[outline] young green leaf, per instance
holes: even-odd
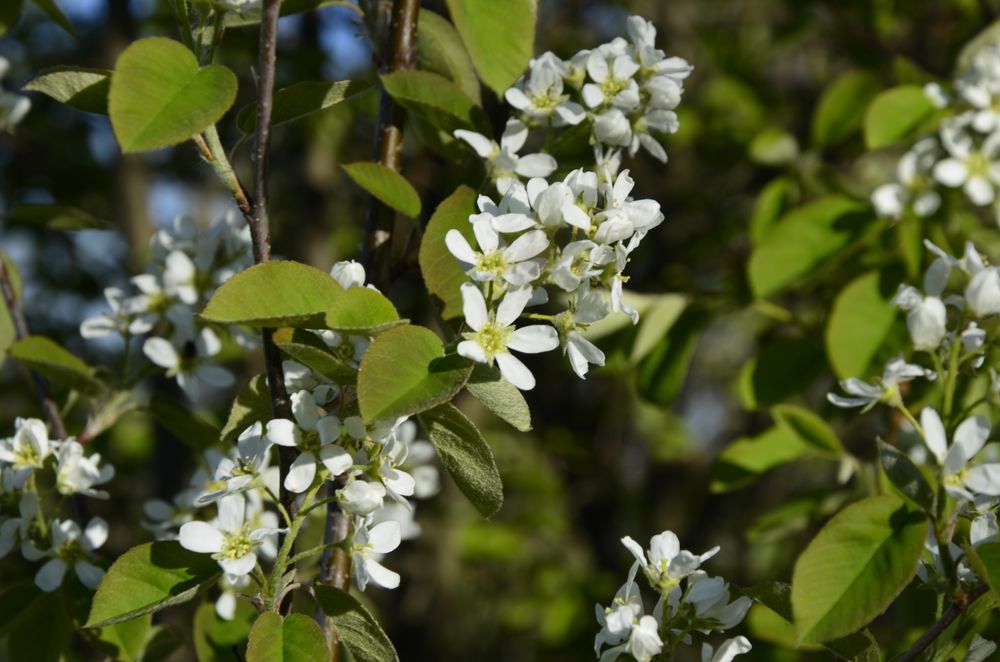
[[[783,426],[775,426],[754,437],[737,439],[724,449],[713,466],[709,489],[714,493],[724,492],[740,488],[755,480],[763,474],[778,466],[798,460],[809,455],[813,449],[797,433]]]
[[[203,602],[196,610],[192,625],[192,638],[197,658],[201,662],[225,662],[238,660],[232,654],[235,646],[238,650],[247,639],[257,612],[251,604],[244,600],[238,600],[233,618],[226,620],[219,617],[216,612],[215,604],[210,601]]]
[[[43,93],[57,101],[82,111],[106,115],[112,70],[67,66],[58,66],[42,70],[38,76],[24,86],[23,90]]]
[[[265,375],[257,375],[248,382],[240,392],[234,401],[227,421],[220,434],[221,438],[224,442],[231,443],[248,427],[256,422],[265,423],[272,418],[272,405]]]
[[[40,594],[23,610],[13,620],[7,640],[6,652],[11,660],[29,660],[33,662],[59,662],[65,659],[73,636],[74,628],[59,592]]]
[[[842,249],[865,228],[870,226],[872,215],[869,207],[849,198],[832,195],[818,199],[787,214],[766,234],[752,253],[748,265],[748,274],[753,295],[762,298],[775,294],[814,269]]]
[[[907,455],[896,448],[879,439],[877,441],[880,464],[893,485],[906,497],[929,513],[935,512],[935,494],[925,476]]]
[[[5,34],[16,24],[20,17],[23,7],[23,0],[8,0],[0,4],[0,37]]]
[[[7,306],[5,298],[0,294],[0,367],[5,362],[9,349],[16,339],[17,335],[12,316]],[[21,296],[21,283],[20,276],[16,267],[6,254],[0,252],[0,259],[3,263],[7,275],[12,284],[15,298],[19,300]]]
[[[799,557],[794,567],[791,598],[799,642],[825,642],[853,633],[883,612],[912,579],[923,551],[927,527],[925,514],[908,508],[904,501],[894,496],[874,496],[848,506],[828,522]]]
[[[323,612],[331,621],[337,637],[348,649],[357,662],[398,662],[398,656],[391,641],[374,618],[363,605],[347,592],[326,585],[318,585],[314,587],[315,598]]]
[[[58,6],[54,0],[33,0],[34,4],[56,24],[71,36],[76,37],[76,33],[75,28]]]
[[[219,566],[209,555],[188,551],[175,541],[145,543],[134,547],[115,560],[96,592],[86,627],[96,628],[124,621],[161,610],[167,607],[185,602],[213,583],[221,573]]]
[[[689,302],[688,297],[678,294],[663,294],[656,297],[654,301],[642,312],[642,316],[630,354],[629,360],[633,365],[638,364],[645,359],[661,340],[665,338],[686,308]]]
[[[749,155],[754,162],[770,166],[781,166],[793,163],[799,154],[799,145],[794,135],[785,130],[774,127],[766,127],[755,135],[749,146]]]
[[[311,618],[302,614],[294,613],[284,617],[273,612],[266,612],[258,616],[250,631],[246,655],[247,662],[315,662],[329,659],[330,655],[326,638],[320,626]]]
[[[891,145],[913,135],[935,112],[935,107],[921,87],[914,85],[906,85],[890,89],[876,96],[867,109],[864,120],[865,143],[868,149],[875,149]]]
[[[892,327],[897,315],[897,308],[891,303],[899,281],[889,279],[875,270],[862,275],[847,284],[835,300],[827,322],[824,337],[827,354],[831,365],[839,378],[864,377],[868,374],[868,367],[881,348]]]
[[[739,380],[739,391],[745,407],[751,409],[773,405],[802,392],[824,369],[823,349],[819,340],[811,336],[778,341],[766,346],[741,369]]]
[[[839,439],[827,423],[820,417],[806,408],[794,405],[784,404],[773,407],[771,412],[775,419],[776,424],[792,432],[817,452],[821,454],[837,457],[844,455],[845,451]]]
[[[277,327],[284,326],[322,328],[326,311],[334,301],[344,294],[344,289],[327,273],[304,264],[290,261],[268,261],[254,266],[237,274],[223,283],[216,291],[202,313],[203,318],[211,322],[243,324],[256,327]]]
[[[672,402],[681,390],[701,332],[708,318],[704,311],[690,306],[684,310],[676,321],[672,324],[664,337],[652,348],[639,364],[636,376],[637,387],[641,396],[649,402],[664,406]]]
[[[110,83],[109,110],[112,128],[124,153],[148,151],[177,144],[193,137],[218,121],[232,105],[236,97],[237,83],[235,75],[226,67],[214,64],[199,68],[196,56],[181,43],[166,38],[152,37],[135,41],[119,57]]]
[[[354,11],[358,11],[357,5],[349,0],[283,0],[280,4],[280,13],[281,17],[312,11],[332,6],[341,6],[346,7]],[[261,11],[258,4],[256,8],[246,8],[245,4],[243,10],[225,12],[225,29],[253,26],[261,23]]]
[[[364,81],[343,80],[341,81],[301,81],[284,88],[277,90],[274,94],[271,125],[275,126],[296,120],[331,107],[345,100],[372,89],[372,84]],[[254,133],[256,125],[256,103],[242,107],[238,115],[237,126],[246,134]]]
[[[843,142],[860,128],[866,107],[879,88],[879,82],[872,74],[860,71],[849,71],[839,77],[825,89],[819,101],[812,123],[812,139],[815,146],[821,148],[829,147]]]
[[[474,367],[466,387],[469,392],[490,411],[520,431],[526,432],[531,430],[531,416],[529,407],[520,390],[501,377],[498,369],[477,363]]]
[[[461,186],[437,206],[426,228],[420,245],[419,258],[421,273],[428,291],[442,309],[442,317],[448,320],[462,315],[462,301],[459,286],[468,279],[454,255],[447,248],[444,239],[448,231],[456,229],[470,242],[475,241],[469,216],[476,212],[476,192],[469,187]]]
[[[344,362],[343,358],[336,356],[315,334],[299,329],[284,328],[275,332],[272,338],[280,350],[296,361],[308,367],[338,384],[353,384],[357,379],[357,370]],[[353,356],[353,348],[348,342],[341,347],[350,350]]]
[[[95,376],[92,368],[52,340],[41,336],[28,336],[12,344],[9,349],[10,356],[54,383],[89,394],[99,393],[104,387]]]
[[[71,206],[32,204],[23,204],[14,207],[5,213],[4,217],[13,223],[42,227],[53,230],[74,230],[97,229],[104,230],[113,229],[110,224],[80,209]]]
[[[421,201],[417,192],[406,178],[382,164],[377,162],[357,162],[341,166],[344,170],[355,183],[383,203],[401,213],[412,218],[418,218],[421,211]]]
[[[485,518],[498,512],[503,502],[503,486],[492,451],[479,431],[454,405],[447,403],[419,414],[419,419],[439,455],[444,466],[462,492]]]
[[[217,426],[179,404],[176,399],[162,393],[156,393],[149,399],[149,411],[157,421],[180,441],[199,452],[218,444],[220,437],[220,432]]]
[[[481,79],[500,96],[525,70],[534,52],[535,27],[537,16],[536,0],[506,0],[500,3],[489,0],[446,0],[453,21],[464,42]]]
[[[423,411],[449,401],[466,384],[472,368],[469,362],[455,355],[445,356],[444,346],[432,331],[418,326],[406,325],[387,330],[376,337],[361,361],[358,377],[358,401],[361,414],[366,423],[382,420],[389,420]]]
[[[470,58],[455,27],[443,17],[425,8],[421,8],[418,18],[417,43],[416,51],[417,57],[417,68],[444,76],[453,82],[471,99],[479,105],[481,101],[480,85]]]
[[[749,231],[751,240],[754,245],[759,244],[775,223],[790,207],[797,196],[798,186],[792,178],[782,176],[773,180],[763,188],[756,199],[749,223]]]
[[[444,77],[430,72],[415,70],[402,70],[380,77],[385,89],[397,103],[434,126],[450,134],[457,129],[469,129],[490,134],[489,122],[481,108],[460,89],[456,84]]]
[[[110,649],[106,652],[115,660],[121,660],[125,662],[138,662],[143,659],[143,653],[147,643],[152,625],[152,614],[148,614],[136,618],[100,628],[97,633],[98,647],[102,649]]]
[[[973,569],[981,571],[986,575],[982,577],[990,587],[994,596],[1000,596],[1000,542],[986,542],[975,547],[973,556],[975,565],[981,566]]]
[[[326,328],[351,334],[374,335],[389,328],[406,322],[400,319],[394,306],[387,298],[377,291],[364,287],[350,288],[327,309],[325,319]]]

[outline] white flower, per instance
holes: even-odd
[[[514,182],[518,181],[518,177],[547,177],[557,168],[557,162],[551,155],[540,153],[518,156],[517,152],[523,147],[528,136],[528,128],[524,123],[516,119],[509,119],[506,125],[499,144],[484,135],[466,130],[456,130],[453,135],[469,144],[486,163],[489,176],[495,181],[499,192],[504,195]]]
[[[975,140],[966,130],[971,119],[968,115],[957,117],[943,125],[941,132],[941,142],[949,156],[936,164],[933,173],[936,180],[949,187],[962,187],[967,197],[974,205],[984,206],[993,202],[996,196],[995,188],[1000,182],[1000,164],[995,163],[1000,155],[1000,132],[991,134],[978,148],[975,144]]]
[[[913,148],[904,154],[897,166],[897,182],[882,185],[873,192],[871,200],[879,216],[897,219],[909,208],[919,217],[927,217],[936,212],[940,205],[940,195],[934,190],[931,174],[938,157],[937,143],[932,139],[925,139],[916,143]]]
[[[946,490],[955,498],[972,501],[973,497],[972,492],[993,496],[1000,496],[1000,463],[986,463],[971,467],[966,467],[983,447],[990,434],[990,423],[984,416],[975,416],[967,418],[956,428],[950,448],[948,445],[945,430],[940,417],[934,409],[928,407],[921,411],[921,424],[926,444],[942,469],[942,475]]]
[[[373,556],[386,554],[396,549],[401,541],[400,525],[396,522],[386,521],[368,528],[362,524],[355,530],[352,546],[352,572],[359,590],[364,591],[370,580],[381,587],[392,589],[397,588],[400,582],[400,575],[384,567]]]
[[[973,275],[965,290],[965,299],[969,307],[976,316],[981,318],[1000,313],[1000,271],[995,267],[984,267]]]
[[[711,645],[703,641],[701,652],[701,662],[730,662],[738,655],[748,653],[752,647],[748,639],[742,636],[738,636],[727,640],[721,644],[716,651]]]
[[[338,500],[343,510],[362,517],[369,515],[382,506],[387,492],[384,483],[362,480],[354,480],[337,492]]]
[[[509,104],[530,118],[537,120],[546,120],[552,116],[555,125],[574,125],[580,123],[586,116],[586,111],[577,103],[569,100],[569,95],[564,93],[564,75],[568,73],[566,65],[549,53],[532,61],[528,75],[519,79],[515,84],[505,92],[504,97]]]
[[[559,346],[558,334],[552,326],[538,324],[515,328],[513,324],[521,314],[531,297],[531,287],[523,287],[509,290],[500,303],[495,312],[488,312],[484,298],[478,287],[470,283],[466,283],[461,286],[465,319],[472,331],[463,334],[464,340],[457,345],[458,354],[475,361],[492,365],[495,361],[505,379],[521,390],[531,390],[535,384],[534,376],[522,362],[511,354],[510,350],[528,353],[539,353],[554,349]]]
[[[24,118],[31,109],[31,101],[27,97],[10,92],[0,90],[0,131],[11,132]],[[10,63],[6,58],[0,57],[0,78],[3,78],[9,69]]]
[[[28,479],[36,469],[40,469],[52,451],[48,436],[48,431],[45,423],[38,419],[26,419],[18,418],[15,422],[15,434],[11,438],[0,440],[0,462],[9,463],[13,469],[13,486],[18,489],[24,486]]]
[[[991,658],[997,649],[997,644],[982,637],[978,634],[975,634],[970,644],[964,657],[962,662],[983,662]]]
[[[186,523],[180,528],[179,541],[182,546],[191,551],[211,554],[226,574],[236,577],[249,574],[257,565],[257,550],[267,537],[277,532],[275,528],[252,528],[246,520],[246,501],[242,494],[229,494],[218,501],[218,518],[216,522],[195,521]]]
[[[587,72],[592,82],[584,85],[582,89],[582,98],[587,106],[595,108],[609,103],[618,108],[628,111],[635,109],[640,103],[639,86],[633,78],[640,66],[631,56],[624,54],[617,55],[609,62],[604,53],[594,50],[588,57],[586,65]]]
[[[537,279],[541,272],[541,263],[536,257],[548,247],[549,242],[545,233],[539,230],[535,230],[519,235],[509,246],[502,246],[499,234],[490,221],[485,219],[477,219],[471,224],[481,251],[474,251],[462,233],[455,229],[449,230],[445,237],[445,242],[450,252],[459,260],[470,277],[477,282],[501,280],[515,287],[528,284]]]
[[[635,622],[639,619],[643,612],[642,600],[638,586],[634,582],[634,572],[630,572],[628,580],[617,592],[610,607],[604,608],[600,605],[595,605],[596,618],[601,628],[595,638],[595,654],[601,657],[601,649],[606,645],[616,646],[622,643],[629,635]]]
[[[362,287],[365,283],[366,275],[364,267],[358,262],[352,260],[350,261],[341,261],[334,264],[330,271],[331,276],[346,290],[355,287]]]
[[[36,573],[35,584],[45,592],[52,592],[61,586],[67,569],[71,566],[82,584],[91,589],[96,589],[104,575],[104,571],[86,559],[95,550],[103,545],[108,535],[107,523],[99,517],[93,517],[82,532],[77,523],[71,520],[54,521],[51,530],[51,549],[45,554],[51,557]]]
[[[627,116],[618,108],[612,108],[594,117],[593,133],[597,142],[615,146],[630,146],[632,141],[632,126]]]
[[[97,490],[93,487],[105,484],[114,477],[114,467],[110,465],[99,466],[101,458],[99,454],[93,454],[88,457],[84,455],[84,447],[73,438],[62,442],[56,455],[57,460],[56,475],[56,487],[58,492],[64,495],[81,494],[95,498],[108,498],[108,492],[101,490]]]
[[[672,531],[665,531],[651,538],[649,550],[645,552],[639,544],[630,537],[625,537],[620,541],[634,556],[637,564],[643,571],[652,585],[663,593],[679,583],[681,579],[695,572],[703,562],[717,554],[720,548],[717,546],[700,555],[696,555],[686,550],[681,550],[678,537]]]
[[[267,467],[272,440],[265,434],[261,422],[255,422],[241,433],[237,440],[237,458],[223,457],[216,466],[214,475],[215,489],[199,496],[195,502],[200,505],[211,503],[226,495],[241,491],[251,486]]]
[[[0,522],[0,558],[6,556],[19,541],[27,541],[30,529],[34,521],[38,508],[38,500],[37,495],[31,492],[22,492],[18,504],[18,516],[4,519]]]
[[[335,443],[342,435],[342,423],[336,416],[327,416],[318,407],[312,394],[307,391],[299,391],[291,396],[292,410],[295,421],[284,419],[275,419],[267,422],[267,437],[275,444],[287,447],[296,447],[301,451],[292,464],[285,478],[284,487],[290,491],[297,493],[305,492],[313,483],[317,470],[317,463],[322,463],[333,478],[348,471],[353,464],[353,458],[345,449]]]
[[[104,295],[110,309],[107,313],[84,320],[80,327],[81,336],[89,339],[109,336],[113,333],[135,335],[141,335],[150,331],[153,327],[155,317],[148,314],[142,315],[136,315],[132,300],[126,298],[124,293],[121,289],[114,287],[109,287],[104,289]]]
[[[848,393],[847,397],[834,393],[829,393],[826,398],[836,406],[845,408],[862,407],[869,408],[879,402],[884,402],[892,406],[898,406],[902,403],[899,391],[899,384],[921,377],[931,380],[936,379],[936,373],[917,365],[906,363],[900,356],[888,362],[878,383],[874,384],[867,383],[853,377],[840,382],[840,387]]]
[[[951,266],[939,257],[932,264],[925,275],[924,284],[924,293],[910,286],[901,285],[893,301],[894,305],[908,312],[907,325],[916,350],[932,351],[938,347],[946,334],[946,320],[947,314],[944,302],[940,298],[948,281]]]
[[[213,389],[222,389],[231,386],[234,380],[233,375],[222,367],[205,362],[199,357],[212,356],[219,351],[220,343],[216,335],[209,328],[203,328],[195,343],[198,357],[192,359],[183,357],[177,347],[167,339],[156,337],[147,338],[143,345],[143,353],[155,364],[167,370],[167,375],[176,377],[178,384],[192,402],[198,402]]]
[[[639,621],[632,629],[626,648],[629,654],[633,656],[637,662],[647,662],[660,653],[662,649],[663,643],[658,633],[659,625],[656,619],[652,616],[646,615],[639,619]]]
[[[683,600],[694,606],[695,612],[694,627],[704,633],[714,630],[724,631],[733,628],[743,620],[752,603],[750,598],[742,596],[729,603],[730,593],[726,583],[721,577],[711,577],[700,571],[691,574],[688,581],[688,588]]]

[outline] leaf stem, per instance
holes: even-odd
[[[932,626],[903,655],[896,659],[896,662],[913,662],[919,658],[923,652],[933,644],[936,640],[968,607],[989,590],[987,584],[981,583],[968,592],[959,592],[953,597],[952,604]]]

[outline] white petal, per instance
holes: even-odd
[[[525,353],[538,353],[553,350],[559,346],[558,334],[553,327],[542,324],[534,324],[516,329],[509,338],[507,345],[509,349]]]
[[[339,476],[349,470],[353,464],[353,458],[349,453],[339,446],[335,444],[330,444],[321,448],[319,455],[321,461],[333,477]]]
[[[990,434],[990,425],[988,419],[982,416],[975,416],[966,419],[959,425],[954,435],[953,443],[947,454],[945,462],[945,475],[951,475],[959,472],[982,448]]]
[[[80,559],[74,565],[74,570],[83,585],[93,590],[97,588],[105,574],[104,570],[86,560]]]
[[[516,119],[509,119],[506,124],[504,131],[501,137],[500,145],[505,151],[516,154],[523,146],[527,139],[528,135],[528,129],[524,123]]]
[[[295,447],[301,439],[301,431],[293,421],[286,419],[273,419],[267,423],[266,427],[267,431],[267,438],[273,443],[281,446],[290,447]]]
[[[219,503],[218,512],[218,518],[220,526],[223,531],[232,532],[239,531],[243,526],[245,520],[246,508],[246,502],[244,497],[239,494],[231,494],[222,498]]]
[[[365,559],[364,564],[365,570],[374,583],[384,588],[393,589],[398,588],[400,581],[400,575],[397,573],[386,568],[376,561],[369,559]]]
[[[483,135],[478,133],[466,130],[455,130],[454,136],[464,141],[471,146],[476,153],[482,158],[488,158],[496,151],[497,147],[494,141]]]
[[[254,568],[257,562],[257,556],[253,551],[237,559],[222,559],[218,562],[222,568],[228,575],[241,576],[249,574]]]
[[[306,491],[311,485],[315,477],[316,471],[316,457],[310,452],[303,452],[294,460],[286,476],[284,483],[285,488],[294,493],[301,493]]]
[[[521,314],[526,306],[528,301],[531,297],[531,287],[523,286],[508,291],[499,305],[496,314],[496,324],[500,326],[508,326],[514,322]]]
[[[965,184],[963,189],[971,202],[977,206],[984,206],[993,202],[995,195],[992,184],[986,179],[982,177],[971,177]]]
[[[45,592],[53,592],[61,586],[67,567],[64,561],[58,558],[53,558],[48,561],[39,569],[34,578],[35,584]]]
[[[947,186],[956,187],[962,185],[968,177],[968,170],[963,162],[954,158],[947,158],[937,163],[934,168],[934,177],[941,183]]]
[[[225,539],[219,530],[205,522],[195,521],[186,523],[179,529],[179,541],[182,547],[191,551],[202,553],[216,553],[222,550]]]
[[[299,427],[305,430],[315,430],[320,416],[314,397],[309,391],[300,391],[291,395],[291,404],[293,415]]]
[[[481,363],[487,363],[488,359],[483,348],[475,341],[467,340],[459,343],[456,349],[458,354],[471,360]]]
[[[386,521],[371,527],[368,532],[368,545],[375,553],[385,554],[395,550],[399,545],[401,541],[401,528],[399,523],[395,521]]]
[[[536,256],[547,248],[549,243],[545,232],[538,230],[534,230],[521,235],[510,244],[504,251],[504,255],[506,259],[512,262],[520,262]]]
[[[519,175],[526,177],[546,177],[556,170],[557,166],[556,160],[551,155],[540,153],[535,154],[530,154],[519,158],[515,171]]]
[[[458,230],[452,229],[447,232],[445,238],[445,243],[450,252],[459,260],[464,263],[470,265],[474,265],[477,261],[477,254],[471,247],[466,238]]]
[[[219,366],[210,364],[201,364],[195,370],[196,377],[210,386],[217,388],[226,388],[230,386],[234,383],[234,376],[227,370]]]
[[[154,364],[167,369],[171,369],[175,368],[179,365],[180,359],[177,351],[171,343],[164,338],[155,337],[146,339],[143,345],[143,352]]]
[[[463,300],[463,311],[466,322],[474,331],[479,331],[486,324],[488,317],[485,300],[480,290],[476,285],[469,283],[463,283],[461,287],[461,292]]]
[[[106,541],[108,537],[109,529],[107,522],[101,517],[93,517],[88,523],[83,533],[83,545],[87,551],[92,551],[101,547]]]
[[[495,358],[497,365],[503,377],[510,383],[520,390],[530,390],[534,388],[535,384],[535,379],[529,369],[518,359],[508,352],[496,354]]]
[[[478,244],[484,253],[491,253],[497,250],[499,246],[499,236],[497,232],[493,227],[491,221],[487,218],[479,218],[472,223],[474,233]]]
[[[947,446],[947,441],[943,424],[940,417],[934,409],[928,407],[923,409],[921,413],[921,426],[923,430],[926,444],[937,460],[939,464],[943,466],[948,451]]]
[[[988,463],[975,466],[967,470],[965,477],[965,483],[968,488],[978,493],[993,496],[1000,496],[1000,464],[996,463]]]

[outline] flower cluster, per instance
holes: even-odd
[[[252,264],[249,229],[241,217],[231,212],[202,232],[191,218],[178,217],[171,227],[157,231],[151,242],[152,258],[145,272],[130,279],[135,292],[130,295],[118,287],[106,287],[105,294],[109,312],[83,321],[80,331],[84,338],[97,338],[117,334],[126,338],[146,336],[142,348],[147,358],[177,380],[179,386],[193,402],[198,402],[208,388],[225,388],[233,383],[233,375],[213,362],[227,337],[246,348],[254,347],[256,339],[240,327],[222,327],[207,324],[196,316],[218,286],[228,278]]]
[[[743,620],[751,604],[749,597],[739,597],[732,601],[727,583],[721,577],[712,577],[700,569],[701,564],[719,552],[718,546],[699,556],[681,548],[677,536],[669,530],[652,537],[648,551],[630,537],[623,538],[622,543],[636,558],[625,583],[618,591],[609,607],[596,606],[596,618],[601,628],[595,639],[595,653],[602,662],[612,662],[626,653],[639,662],[648,662],[666,649],[672,651],[681,644],[691,645],[693,631],[705,635],[731,629]],[[716,651],[707,641],[702,644],[702,662],[727,662],[751,649],[751,644],[745,637],[737,636],[722,643]],[[659,597],[651,613],[647,615],[636,577],[640,569],[650,586]]]
[[[478,362],[496,365],[506,380],[524,391],[533,388],[536,380],[527,367],[510,352],[539,353],[562,347],[575,373],[583,378],[591,365],[604,365],[604,353],[585,337],[586,327],[613,312],[625,312],[636,324],[639,314],[626,303],[623,291],[629,257],[648,232],[665,220],[656,200],[631,198],[634,182],[627,169],[619,172],[623,147],[634,154],[640,145],[662,160],[667,157],[648,130],[675,131],[678,125],[674,113],[691,67],[680,58],[668,58],[654,46],[655,28],[637,16],[628,22],[631,41],[620,38],[563,62],[549,52],[533,61],[530,71],[504,95],[520,116],[509,121],[499,144],[471,131],[456,131],[456,136],[468,142],[485,161],[501,197],[498,202],[485,195],[478,199],[479,212],[470,216],[470,232],[450,230],[445,243],[472,281],[461,288],[467,330],[457,348],[460,354]],[[529,127],[559,128],[588,120],[593,126],[594,166],[572,170],[560,180],[545,179],[558,170],[556,159],[545,153],[517,155],[528,139]],[[553,315],[524,311],[551,301],[563,303],[562,311]],[[517,327],[516,322],[523,318],[544,322]]]
[[[30,110],[31,102],[29,98],[15,93],[6,91],[0,88],[0,132],[11,133],[24,118]],[[0,81],[4,78],[10,66],[9,60],[0,56]]]
[[[0,559],[18,546],[24,558],[32,562],[46,560],[35,574],[35,584],[44,591],[54,591],[61,586],[67,570],[71,568],[84,586],[95,590],[105,573],[94,561],[94,551],[103,545],[108,535],[107,523],[100,517],[90,518],[84,528],[73,519],[60,519],[60,509],[65,497],[107,498],[108,494],[100,488],[114,477],[114,467],[102,462],[99,454],[86,454],[82,445],[75,439],[50,439],[47,426],[42,420],[17,418],[13,436],[0,440]]]

